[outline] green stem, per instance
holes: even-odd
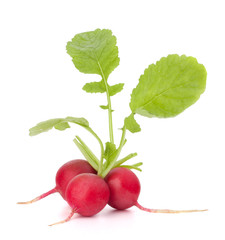
[[[130,159],[138,155],[136,154],[138,153],[132,153],[123,158],[115,162],[114,166],[115,167],[113,168],[118,167],[125,162]]]
[[[124,146],[126,140],[125,137],[126,133],[126,129],[125,125],[122,129],[122,134],[120,144],[118,149],[120,154],[121,151],[123,146]]]
[[[90,149],[79,136],[76,136],[76,138],[88,154],[93,161],[94,161],[97,166],[99,166],[99,160],[95,155]]]
[[[80,144],[76,138],[73,140],[76,145],[79,149],[85,158],[96,171],[98,170],[98,166],[95,162],[91,157],[87,151],[82,145],[83,144]]]
[[[109,159],[110,164],[108,165],[106,169],[105,168],[101,175],[103,178],[107,175],[110,170],[114,167],[114,165],[118,158],[124,145],[126,132],[126,128],[125,125],[122,129],[123,132],[122,133],[120,144],[116,152],[112,155],[112,159]]]
[[[138,167],[140,166],[144,163],[141,162],[136,164],[130,165],[121,165],[121,167],[124,167],[129,169],[133,169],[137,170],[141,172],[142,170]]]
[[[102,77],[105,85],[107,97],[108,107],[108,112],[109,126],[109,130],[110,142],[114,144],[113,130],[112,115],[111,99],[110,98],[109,90],[106,77],[105,76],[102,69],[100,64],[98,60],[98,65],[101,72]]]
[[[100,145],[101,152],[100,161],[98,169],[98,174],[100,174],[102,170],[103,164],[103,163],[104,147],[102,142],[101,140],[95,132],[89,127],[85,127],[86,129],[87,130],[96,138]]]

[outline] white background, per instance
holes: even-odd
[[[225,14],[222,0],[206,1],[191,0],[187,1],[141,1],[103,1],[97,0],[67,1],[49,0],[41,1],[9,0],[0,2],[0,81],[1,127],[0,176],[1,192],[0,217],[1,225],[0,238],[5,240],[12,239],[34,240],[39,239],[117,239],[127,238],[189,240],[210,239],[225,240],[224,221],[224,204],[225,200],[224,187],[225,177],[224,172],[224,138],[225,134],[224,119],[225,88],[224,69],[225,40],[224,33]],[[171,53],[184,54],[195,57],[206,67],[208,74],[206,91],[197,103],[175,118],[169,119],[151,119],[136,117],[142,128],[140,133],[127,135],[128,141],[124,149],[123,156],[131,152],[138,152],[138,156],[130,162],[143,161],[142,173],[136,172],[142,184],[142,190],[138,201],[146,207],[155,208],[186,209],[202,209],[209,208],[209,212],[173,215],[145,213],[134,207],[126,211],[114,211],[108,206],[99,214],[90,218],[76,216],[68,223],[48,228],[48,224],[64,219],[70,210],[65,201],[57,194],[31,205],[16,205],[17,201],[29,200],[54,187],[54,179],[57,169],[64,163],[72,159],[82,157],[72,141],[75,134],[81,136],[98,155],[99,146],[88,133],[76,126],[63,132],[52,131],[35,137],[28,137],[28,130],[38,122],[52,118],[71,116],[87,118],[91,125],[104,141],[108,141],[108,126],[107,112],[102,110],[98,106],[106,103],[106,95],[93,95],[85,93],[81,89],[86,82],[97,80],[97,76],[85,75],[76,70],[65,48],[67,42],[77,33],[93,30],[97,28],[107,28],[112,30],[118,41],[120,65],[111,75],[109,80],[111,84],[125,82],[124,91],[112,98],[115,138],[118,144],[124,117],[129,114],[130,93],[137,83],[140,76],[148,65]]]

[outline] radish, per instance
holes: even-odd
[[[81,215],[86,217],[95,215],[99,212],[105,207],[108,202],[110,193],[108,186],[104,180],[100,177],[94,174],[88,173],[83,173],[73,178],[70,182],[67,187],[65,197],[66,195],[66,200],[72,209],[70,214],[65,220],[49,225],[51,226],[69,221],[75,213],[79,213]]]
[[[142,210],[149,212],[156,213],[174,213],[195,212],[199,212],[206,211],[208,210],[180,210],[158,209],[153,209],[145,208],[138,203],[138,199],[140,192],[141,188],[139,180],[135,174],[130,170],[126,168],[120,167],[111,170],[108,174],[105,179],[109,187],[110,191],[110,196],[108,204],[112,207],[119,210],[122,210],[135,206]]]
[[[18,204],[27,204],[35,202],[44,198],[53,193],[59,192],[64,199],[65,199],[65,193],[68,183],[76,176],[82,173],[96,173],[96,172],[89,163],[85,160],[78,159],[76,160],[72,160],[66,163],[60,167],[56,174],[55,180],[56,184],[54,188],[47,192],[37,197],[30,201],[24,202],[18,202]]]

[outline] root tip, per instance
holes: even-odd
[[[52,227],[52,226],[64,223],[67,221],[59,221],[61,222],[52,223],[54,224],[49,224],[48,226]]]
[[[24,204],[22,205],[26,204],[30,204],[35,202],[39,200],[39,198],[35,198],[35,199],[25,202],[17,202],[17,204]]]
[[[208,209],[202,209],[204,210],[199,210],[203,212],[204,211],[208,211]]]
[[[31,202],[17,202],[17,204],[29,204]]]
[[[69,215],[66,219],[52,224],[49,225],[47,225],[51,227],[52,226],[64,223],[70,221],[72,217],[76,211],[75,209],[72,209],[71,213]]]

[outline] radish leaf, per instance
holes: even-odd
[[[108,110],[109,108],[109,106],[107,105],[100,105],[100,108],[104,110]],[[111,109],[111,112],[113,112],[115,111]]]
[[[113,96],[123,90],[124,83],[120,83],[118,84],[114,84],[116,85],[109,86],[109,92],[110,96]]]
[[[141,131],[140,125],[138,124],[134,118],[134,114],[132,112],[126,119],[125,117],[124,123],[126,127],[129,131],[133,133]]]
[[[83,90],[84,90],[89,93],[102,93],[106,92],[106,88],[103,80],[99,82],[93,82],[87,83],[84,85]],[[122,83],[118,83],[120,84],[111,85],[113,86],[108,86],[109,94],[111,96],[113,96],[123,90],[123,88],[124,84]]]
[[[151,117],[157,117],[161,118],[174,117],[196,102],[205,89],[207,72],[205,68],[201,63],[200,65],[194,57],[186,57],[185,55],[179,56],[175,54],[162,58],[155,64],[150,65],[144,72],[144,74],[140,77],[138,85],[133,91],[131,96],[130,107],[133,113],[137,113],[144,116]]]
[[[105,86],[105,91],[107,96],[108,108],[109,132],[110,142],[114,144],[114,137],[112,119],[112,115],[110,93],[110,87],[108,84],[108,78],[111,72],[119,65],[118,48],[116,45],[116,37],[112,35],[112,31],[105,29],[97,29],[94,31],[86,32],[75,35],[72,41],[68,42],[66,48],[68,53],[72,58],[73,63],[78,70],[83,73],[94,74],[100,75]],[[101,87],[99,91],[99,84],[94,83],[84,85],[84,90],[90,92],[103,92]],[[113,95],[122,90],[121,86],[114,87],[111,91]]]
[[[106,160],[109,160],[112,155],[116,150],[116,145],[111,143],[112,142],[106,142],[106,146],[105,150],[104,157]]]
[[[110,107],[107,105],[100,105],[100,108],[104,109],[102,110],[106,110]]]
[[[116,37],[112,35],[111,30],[103,29],[104,30],[97,29],[94,31],[86,32],[75,35],[71,42],[67,42],[67,52],[72,58],[73,62],[75,66],[80,72],[93,74],[97,74],[103,77],[103,75],[107,79],[110,73],[119,65],[118,48],[116,45]]]
[[[94,82],[86,83],[83,87],[82,89],[87,92],[90,93],[102,93],[106,92],[104,81],[103,80],[99,82]]]
[[[84,127],[89,127],[89,124],[87,120],[83,118],[68,117],[66,118],[60,118],[52,119],[38,123],[37,125],[29,130],[30,131],[29,135],[32,136],[34,136],[43,132],[45,132],[53,128],[53,127],[58,130],[64,130],[71,127],[69,126],[69,122],[77,124]]]

